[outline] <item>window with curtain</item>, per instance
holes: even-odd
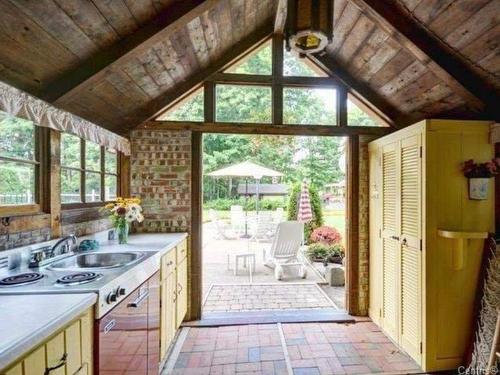
[[[34,205],[39,202],[38,192],[39,190],[39,184],[38,177],[40,173],[40,165],[38,152],[39,136],[39,128],[31,121],[7,115],[7,113],[0,111],[0,159],[0,206],[11,206]]]
[[[117,196],[118,186],[118,155],[116,151],[106,149],[99,145],[82,139],[74,135],[63,133],[61,137],[61,200],[62,204],[79,204],[96,203],[114,200]]]

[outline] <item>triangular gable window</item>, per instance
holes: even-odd
[[[271,41],[267,41],[260,47],[243,57],[243,58],[227,69],[226,68],[225,73],[251,74],[258,75],[272,75],[272,52]]]
[[[328,75],[318,67],[314,63],[309,60],[305,58],[299,58],[296,52],[290,51],[289,53],[285,48],[283,59],[283,75],[286,76],[311,77],[327,77]]]
[[[347,106],[347,118],[348,126],[355,126],[378,127],[385,127],[389,125],[383,120],[372,110],[364,103],[359,99],[352,94],[348,93]]]
[[[203,88],[199,88],[178,102],[165,112],[157,118],[157,120],[174,121],[204,122],[204,95]]]

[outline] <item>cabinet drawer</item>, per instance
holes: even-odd
[[[177,264],[181,263],[181,261],[187,257],[187,240],[185,239],[177,245]]]
[[[163,256],[161,260],[161,280],[163,280],[170,274],[175,270],[176,264],[176,252],[173,248],[171,251]]]

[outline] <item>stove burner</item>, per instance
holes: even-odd
[[[62,277],[57,280],[57,283],[67,285],[75,285],[87,283],[98,279],[102,277],[102,274],[98,274],[93,272],[80,272],[82,273],[77,273],[66,275]]]
[[[44,277],[44,275],[39,273],[31,272],[33,273],[24,273],[11,276],[0,279],[0,286],[10,286],[23,285],[36,282]]]

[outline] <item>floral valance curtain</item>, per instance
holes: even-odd
[[[31,121],[36,125],[53,129],[64,132],[70,133],[103,146],[119,151],[130,156],[130,144],[129,140],[70,113],[57,108],[45,102],[3,82],[0,82],[0,110],[5,112],[10,115],[20,117]]]

